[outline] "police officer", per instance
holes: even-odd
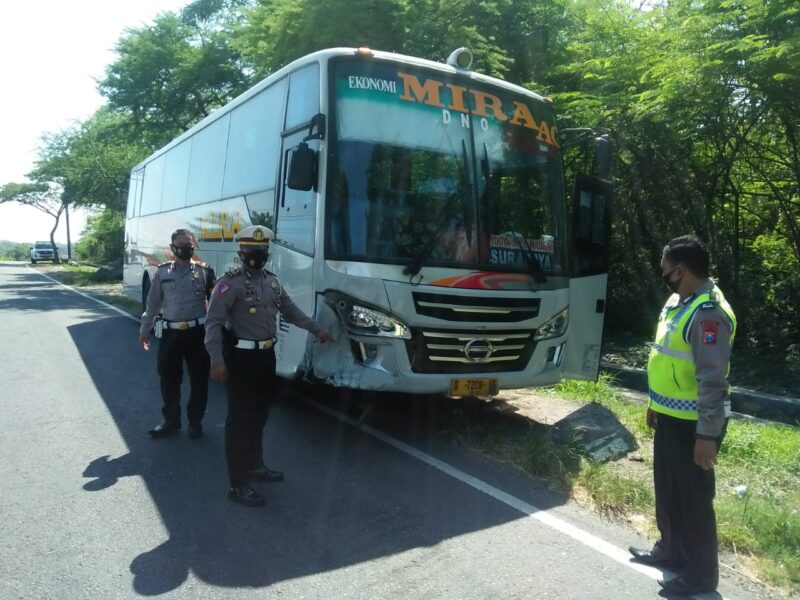
[[[736,331],[736,317],[720,290],[709,278],[709,254],[703,242],[695,236],[681,236],[670,241],[664,249],[660,266],[663,279],[672,293],[660,315],[656,337],[648,361],[649,404],[647,412],[647,424],[654,429],[654,473],[656,516],[660,538],[651,550],[629,548],[635,559],[648,564],[675,569],[681,574],[676,578],[659,581],[665,593],[683,595],[713,592],[719,583],[716,520],[713,504],[715,489],[714,464],[725,433],[730,409],[728,376],[731,347]]]
[[[311,332],[323,342],[330,341],[330,335],[298,308],[286,292],[275,275],[263,268],[268,259],[269,241],[275,238],[271,230],[262,226],[250,226],[238,233],[236,239],[241,247],[238,253],[242,266],[227,272],[217,283],[211,296],[206,323],[205,343],[211,359],[211,379],[227,382],[228,412],[225,429],[225,446],[230,485],[228,496],[230,500],[248,506],[262,506],[265,498],[248,484],[252,481],[282,481],[284,473],[266,468],[263,458],[263,434],[275,385],[275,367],[276,317],[279,312],[290,322]]]
[[[180,386],[183,374],[183,360],[187,365],[191,388],[187,411],[189,438],[196,439],[202,435],[202,420],[206,409],[208,392],[209,358],[204,345],[204,328],[207,300],[215,282],[213,270],[193,260],[194,251],[193,234],[188,229],[178,229],[172,233],[170,248],[175,260],[159,265],[146,300],[146,309],[141,319],[139,343],[146,352],[150,347],[149,335],[159,314],[163,316],[157,327],[162,331],[157,360],[161,389],[163,422],[147,432],[152,438],[161,438],[181,430]]]

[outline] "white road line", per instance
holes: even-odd
[[[359,424],[356,420],[307,398],[302,398],[302,401],[327,414],[399,450],[460,481],[565,535],[620,563],[653,579],[676,575],[668,570],[663,571],[631,561],[629,553],[598,537],[554,516],[463,471],[365,424]],[[122,310],[92,296],[79,291],[25,265],[28,269],[65,288],[79,295],[94,301],[134,321],[140,321]],[[703,594],[692,597],[699,600],[707,599],[726,600],[720,594]]]
[[[110,309],[138,323],[140,320],[119,308],[105,302],[97,298],[82,292],[70,286],[66,285],[51,277],[34,269],[27,265],[23,265],[34,273],[43,277],[58,285],[83,297],[94,301],[105,307]]]
[[[639,563],[631,562],[629,553],[598,537],[564,521],[461,470],[363,423],[359,425],[356,420],[313,400],[302,398],[303,401],[317,409],[377,439],[486,494],[522,513],[531,517],[630,568],[655,579],[670,576],[670,572],[656,569]]]

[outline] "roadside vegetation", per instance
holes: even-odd
[[[716,507],[721,548],[736,560],[735,568],[790,593],[800,591],[800,428],[755,421],[731,420],[718,465]],[[575,443],[560,441],[550,433],[550,428],[533,422],[522,425],[513,419],[504,424],[474,421],[455,433],[461,441],[486,453],[515,464],[532,475],[546,478],[557,488],[568,493],[579,502],[609,516],[627,520],[652,539],[658,535],[654,517],[654,499],[652,481],[652,431],[646,426],[644,405],[625,397],[608,376],[602,376],[598,383],[565,381],[551,389],[536,391],[552,397],[585,403],[596,402],[611,410],[623,426],[634,435],[639,450],[620,460],[599,464],[581,456]]]

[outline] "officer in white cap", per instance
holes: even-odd
[[[287,321],[312,333],[322,342],[332,340],[331,336],[297,307],[281,285],[276,276],[264,268],[269,256],[269,243],[275,236],[268,227],[257,225],[245,228],[235,236],[240,248],[238,254],[242,267],[233,269],[220,278],[212,293],[205,325],[206,331],[205,344],[211,359],[211,379],[226,382],[228,402],[225,436],[226,455],[230,484],[228,496],[231,501],[248,506],[262,506],[265,502],[264,496],[249,486],[252,481],[274,482],[283,480],[283,473],[266,467],[263,458],[263,433],[275,385],[275,346],[277,330],[276,318],[279,311]]]

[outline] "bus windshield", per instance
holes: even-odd
[[[330,258],[407,265],[406,272],[415,273],[422,265],[502,271],[528,272],[539,277],[564,274],[567,267],[565,249],[565,212],[560,159],[552,110],[548,105],[532,97],[457,76],[399,65],[347,60],[334,63],[332,75],[334,129],[330,153],[327,201],[327,251]]]

